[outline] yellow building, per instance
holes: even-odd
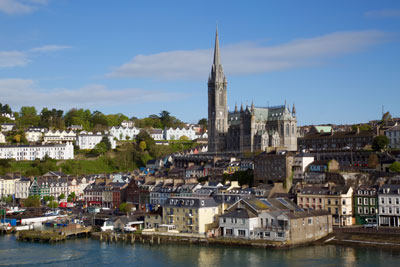
[[[341,186],[331,187],[332,188],[324,187],[307,187],[303,188],[301,192],[297,194],[297,204],[302,208],[308,210],[319,210],[324,209],[331,213],[333,218],[333,225],[338,226],[345,226],[353,224],[352,215],[353,217],[353,191],[352,187],[347,186],[345,187]]]
[[[182,233],[186,233],[205,234],[209,228],[207,227],[212,224],[217,220],[218,210],[219,210],[218,205],[213,198],[207,197],[170,197],[163,206],[163,223],[174,227],[178,231]]]

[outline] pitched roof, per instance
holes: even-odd
[[[227,212],[220,216],[222,218],[240,218],[244,219],[253,218],[257,217],[257,215],[251,212],[248,209],[238,208],[234,210],[233,211]]]

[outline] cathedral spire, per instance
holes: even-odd
[[[235,102],[235,110],[234,110],[236,114],[238,111],[237,102]]]
[[[244,111],[243,106],[243,102],[241,102],[241,107],[240,111],[243,112]]]
[[[293,114],[291,115],[296,116],[296,112],[295,105],[293,102],[292,113]]]
[[[220,56],[219,38],[218,35],[218,27],[216,30],[215,40],[214,55],[214,57],[211,72],[211,77],[208,82],[213,82],[227,84],[227,81],[222,68]]]
[[[213,63],[215,67],[219,66],[220,64],[220,52],[219,45],[218,32],[218,28],[216,28],[215,46],[214,51],[214,59]]]

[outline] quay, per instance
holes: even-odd
[[[86,227],[82,227],[79,225],[71,225],[60,229],[44,230],[31,230],[19,231],[17,234],[17,240],[22,241],[30,242],[53,243],[64,241],[71,238],[76,237],[81,237],[81,236],[85,237],[90,235],[92,228],[91,226]]]

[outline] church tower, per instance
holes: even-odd
[[[226,134],[228,131],[228,118],[227,95],[227,81],[223,71],[220,59],[220,53],[218,35],[218,31],[217,29],[215,39],[214,58],[210,75],[208,79],[208,150],[210,152],[220,152],[225,150],[226,146]]]

